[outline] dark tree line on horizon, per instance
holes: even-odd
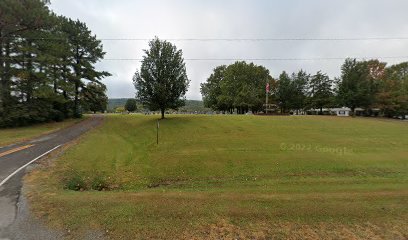
[[[35,0],[1,0],[0,5],[0,126],[18,126],[49,121],[61,121],[66,118],[81,117],[82,111],[102,111],[106,109],[107,99],[105,85],[100,81],[105,77],[111,75],[107,72],[95,70],[95,64],[104,57],[105,53],[101,43],[83,22],[56,15],[48,7],[49,1]]]
[[[340,78],[332,79],[320,71],[313,75],[301,70],[295,73],[289,74],[283,71],[277,79],[272,78],[265,67],[245,62],[237,62],[228,66],[223,65],[215,68],[205,83],[201,84],[201,91],[205,106],[218,111],[243,114],[249,111],[258,112],[265,110],[266,91],[265,86],[268,82],[271,90],[267,95],[269,103],[275,104],[281,114],[286,114],[290,112],[305,112],[314,108],[319,114],[323,114],[323,108],[340,107],[349,107],[353,114],[357,108],[362,108],[367,116],[372,115],[373,109],[380,110],[379,115],[390,117],[398,115],[403,116],[408,114],[408,62],[397,64],[387,67],[385,63],[378,60],[358,61],[354,59],[346,59],[341,68],[341,74]]]

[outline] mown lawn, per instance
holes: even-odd
[[[91,231],[100,231],[113,238],[138,239],[154,238],[169,239],[225,239],[250,238],[255,239],[354,238],[358,239],[379,238],[406,239],[408,235],[408,128],[407,122],[387,121],[372,119],[325,117],[193,116],[173,115],[160,123],[160,144],[156,145],[156,116],[115,116],[107,117],[103,125],[82,138],[77,145],[70,148],[50,166],[45,166],[27,176],[28,195],[34,212],[48,221],[51,226],[69,233],[68,237],[76,238]]]
[[[37,124],[32,126],[13,128],[0,128],[0,147],[19,142],[32,139],[41,135],[56,131],[74,124],[82,120],[83,119],[71,119],[61,122],[54,122],[41,124]]]

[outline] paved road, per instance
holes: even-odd
[[[0,239],[40,239],[40,236],[23,236],[19,235],[21,231],[21,227],[16,227],[16,220],[21,212],[17,204],[25,205],[25,199],[21,200],[20,195],[22,187],[22,177],[24,176],[26,168],[34,161],[55,149],[75,139],[87,131],[100,124],[103,120],[103,115],[96,115],[88,119],[72,126],[39,138],[29,141],[0,148]]]

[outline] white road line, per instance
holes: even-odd
[[[2,181],[0,183],[0,187],[4,185],[7,181],[19,172],[25,168],[32,163],[43,157],[48,154],[57,149],[62,146],[60,145],[59,145],[54,148],[44,153],[36,158],[32,160],[15,171],[7,177]]]

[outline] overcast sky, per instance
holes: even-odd
[[[83,21],[98,38],[135,38],[150,39],[156,36],[163,39],[213,38],[337,38],[408,37],[408,0],[402,0],[275,0],[171,0],[51,0],[51,9],[58,14]],[[381,57],[408,56],[408,40],[372,40],[368,41],[173,41],[183,52],[185,58],[213,59],[294,58],[349,57]],[[132,82],[132,75],[141,66],[139,61],[105,61],[98,64],[98,69],[110,71],[113,76],[103,80],[108,88],[108,94],[110,98],[134,97],[135,91]],[[282,60],[278,61],[254,61],[254,63],[263,65],[271,71],[271,75],[276,77],[283,71],[291,72],[303,69],[310,73],[321,70],[332,78],[339,76],[342,60],[297,61]],[[187,95],[187,99],[201,99],[200,83],[205,81],[217,65],[229,64],[234,61],[186,61],[187,71],[191,83]],[[147,49],[147,41],[103,41],[104,49],[107,53],[105,58],[143,58],[143,49]],[[408,60],[407,58],[382,59],[390,64]]]

